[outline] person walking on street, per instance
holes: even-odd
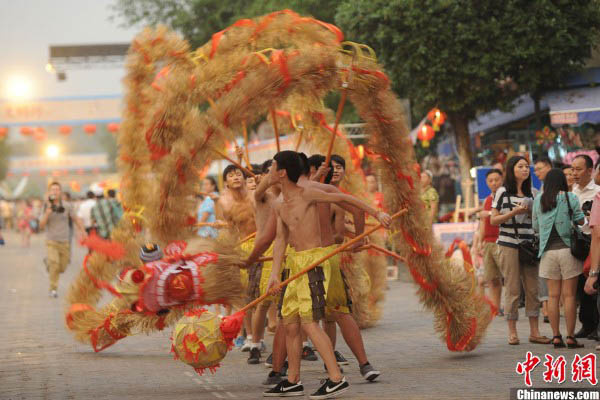
[[[598,291],[598,276],[600,272],[600,194],[596,194],[591,212],[589,224],[592,230],[592,237],[590,253],[590,259],[591,265],[588,278],[585,280],[584,291],[589,297],[596,296],[597,300],[597,311],[600,312],[600,295],[597,295]],[[600,350],[600,344],[595,348],[596,352]]]
[[[505,294],[504,309],[509,331],[509,345],[520,345],[516,327],[520,292],[520,282],[523,282],[526,298],[526,315],[529,319],[530,329],[529,341],[533,343],[546,344],[550,343],[550,339],[540,334],[539,329],[539,316],[540,302],[538,298],[538,266],[535,260],[520,260],[519,253],[519,247],[524,246],[534,240],[535,236],[532,226],[531,212],[533,200],[529,162],[523,156],[513,156],[507,163],[504,187],[497,190],[490,219],[491,225],[500,225],[498,241],[500,256],[501,272],[505,281]]]
[[[573,193],[578,197],[581,208],[586,216],[588,217],[594,200],[597,194],[600,193],[600,186],[595,183],[593,179],[593,160],[587,155],[578,155],[574,159],[571,165],[573,170],[574,182]],[[596,297],[588,295],[584,290],[586,279],[584,275],[580,275],[578,283],[577,294],[580,306],[579,309],[579,319],[582,324],[581,328],[575,335],[576,338],[586,338],[598,340],[598,335],[597,331],[598,327],[599,316],[596,305]],[[592,233],[591,228],[589,224],[585,224],[582,228],[582,232],[588,236]]]
[[[77,228],[79,233],[83,236],[85,235],[83,225],[80,220],[75,214],[71,204],[62,201],[61,185],[57,182],[53,182],[48,186],[49,194],[44,205],[40,222],[40,229],[46,228],[47,265],[50,283],[50,296],[55,298],[58,297],[57,291],[58,285],[59,275],[65,271],[69,263],[70,246],[69,235],[69,219],[71,219]]]
[[[91,215],[91,211],[93,207],[96,203],[96,201],[94,193],[91,190],[86,193],[86,199],[80,205],[77,214],[78,218],[80,218],[82,222],[86,232],[88,235],[93,228],[93,223]]]
[[[549,295],[548,306],[548,314],[553,332],[553,343],[555,348],[565,347],[560,330],[560,299],[562,294],[564,301],[565,316],[567,327],[566,345],[570,348],[579,348],[584,346],[577,342],[574,336],[576,317],[576,291],[578,278],[583,269],[583,263],[571,254],[571,237],[574,223],[582,226],[585,219],[577,198],[574,194],[568,191],[568,185],[565,174],[559,169],[553,169],[548,172],[544,181],[544,192],[535,198],[533,209],[533,226],[540,238],[539,257],[541,257],[539,271],[540,277],[545,278],[548,286]]]
[[[92,208],[91,212],[92,220],[94,221],[97,233],[101,237],[105,239],[109,238],[112,231],[119,221],[122,215],[122,210],[118,204],[104,197],[103,188],[97,187],[94,191],[96,198],[96,203]]]

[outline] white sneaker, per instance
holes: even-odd
[[[249,352],[251,348],[252,343],[251,340],[247,339],[244,342],[243,346],[241,347],[241,351],[244,352]]]
[[[59,297],[58,296],[57,291],[55,290],[51,290],[49,296],[55,298]]]

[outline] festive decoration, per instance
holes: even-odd
[[[59,133],[65,136],[68,136],[72,131],[72,127],[68,125],[61,125],[59,128]]]
[[[8,127],[0,127],[0,139],[1,139],[5,138],[8,134],[9,130]]]
[[[427,119],[431,122],[433,129],[435,132],[439,131],[440,127],[445,123],[447,117],[446,114],[437,108],[432,108],[427,115]]]
[[[75,181],[71,181],[69,185],[70,185],[71,192],[72,191],[78,193],[81,191],[81,187],[79,183],[80,182]]]
[[[175,358],[193,367],[201,375],[206,368],[213,372],[218,368],[220,362],[225,356],[228,350],[228,346],[221,332],[220,327],[221,320],[214,314],[203,309],[186,312],[182,318],[178,320],[174,328],[172,336],[172,351],[175,355]]]
[[[44,128],[40,127],[36,127],[33,134],[33,139],[37,141],[43,141],[47,139],[47,133]]]
[[[360,173],[358,152],[337,128],[335,116],[323,107],[321,100],[328,92],[341,88],[366,124],[370,139],[367,147],[376,157],[384,188],[385,209],[395,211],[407,208],[408,212],[395,221],[390,239],[401,254],[405,255],[423,305],[434,313],[435,328],[451,350],[473,350],[481,340],[490,320],[489,306],[480,298],[471,294],[470,278],[464,269],[452,266],[434,243],[430,226],[425,225],[413,150],[405,126],[401,105],[391,91],[389,80],[371,53],[356,45],[348,52],[342,45],[343,35],[334,26],[285,10],[252,20],[243,20],[214,35],[209,43],[191,53],[186,41],[165,28],[147,29],[135,38],[129,49],[123,119],[118,138],[120,152],[118,162],[122,178],[121,191],[125,214],[110,238],[125,249],[124,257],[112,261],[105,254],[94,252],[72,285],[68,298],[69,305],[85,304],[92,308],[67,315],[76,338],[93,346],[98,351],[130,335],[162,329],[176,322],[194,303],[239,302],[241,291],[239,266],[241,262],[234,246],[240,240],[225,237],[214,240],[191,239],[195,234],[188,221],[196,206],[193,198],[196,188],[189,183],[196,179],[195,165],[210,163],[224,147],[225,140],[233,142],[243,123],[252,125],[279,108],[301,116],[303,129],[296,131],[318,151],[325,153],[332,142],[334,151],[351,159],[347,170]],[[218,254],[217,261],[200,267],[202,296],[196,301],[193,274],[180,270],[169,275],[172,301],[181,302],[155,312],[148,305],[144,284],[151,288],[150,273],[138,258],[139,247],[150,239],[162,246],[173,241],[187,241],[186,258],[205,252]],[[125,267],[129,269],[113,288],[119,295],[101,309],[95,310],[101,294]],[[220,325],[226,343],[241,323],[242,314],[235,314]],[[170,69],[158,79],[154,74],[166,65]],[[134,274],[145,274],[141,284],[133,280]],[[172,266],[174,270],[189,259],[179,259]],[[154,273],[161,277],[168,268]],[[354,185],[360,185],[359,180],[349,180]],[[140,305],[140,292],[145,296]],[[228,40],[221,40],[226,31]],[[190,346],[197,342],[191,337]]]
[[[107,125],[107,129],[112,133],[116,133],[119,131],[120,127],[118,123],[110,123]]]
[[[536,139],[536,143],[541,146],[547,150],[554,145],[557,134],[546,125],[543,129],[535,132]]]
[[[427,124],[423,124],[419,130],[417,136],[418,139],[422,141],[422,146],[425,147],[429,147],[429,144],[430,140],[434,138],[435,134],[434,128]]]
[[[22,126],[20,129],[20,133],[24,136],[29,136],[33,135],[34,131],[35,130],[31,127],[27,126]]]
[[[92,124],[85,124],[83,128],[86,134],[91,135],[95,134],[97,129],[96,125]]]

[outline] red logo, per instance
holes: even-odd
[[[546,354],[545,356],[546,360],[543,365],[547,368],[543,374],[544,383],[551,383],[553,379],[556,379],[558,383],[563,383],[565,380],[566,358],[562,355],[557,357],[555,361],[552,355]]]
[[[586,379],[590,384],[595,385],[597,384],[596,371],[596,354],[590,353],[583,357],[578,354],[576,354],[573,361],[571,365],[572,371],[572,382],[581,382]]]
[[[531,373],[540,362],[541,360],[538,356],[534,356],[529,350],[526,355],[526,360],[522,363],[517,363],[516,370],[517,374],[521,375],[525,375],[524,381],[527,386],[532,386]]]

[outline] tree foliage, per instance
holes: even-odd
[[[390,75],[399,95],[409,97],[413,106],[423,115],[428,109],[437,106],[447,113],[454,128],[458,146],[463,182],[468,179],[472,161],[468,128],[468,121],[479,113],[498,108],[509,108],[512,101],[522,93],[538,94],[545,89],[557,87],[567,74],[582,66],[593,45],[598,42],[598,28],[600,24],[600,2],[596,0],[508,0],[501,2],[490,0],[358,0],[341,4],[336,15],[336,21],[351,40],[365,43],[373,47]],[[510,78],[515,84],[501,85]]]
[[[0,138],[0,181],[4,180],[8,171],[9,166],[10,146],[6,138]]]
[[[144,24],[149,25],[165,24],[179,32],[189,41],[193,48],[199,47],[208,41],[214,33],[219,31],[232,24],[239,19],[256,17],[277,10],[289,8],[304,15],[310,15],[318,19],[328,22],[333,22],[337,6],[342,1],[332,0],[260,0],[145,0],[116,0],[111,7],[113,11],[113,17],[122,21],[123,25],[128,26]]]

